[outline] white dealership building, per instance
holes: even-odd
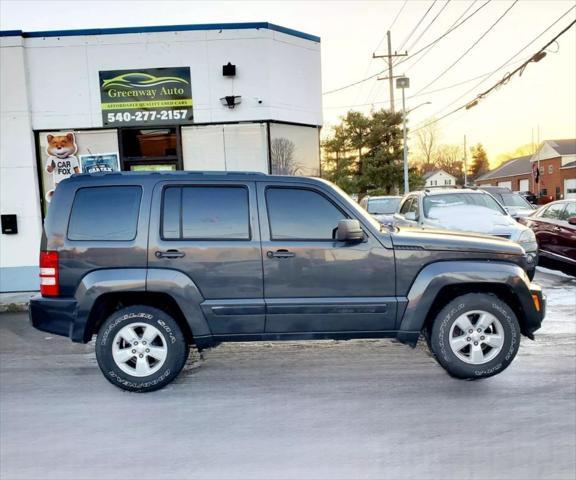
[[[43,219],[58,181],[75,172],[146,170],[230,170],[318,176],[320,167],[319,131],[322,124],[320,41],[318,37],[268,23],[240,23],[32,32],[0,31],[0,212],[2,216],[2,233],[0,237],[0,292],[38,290],[38,258]]]

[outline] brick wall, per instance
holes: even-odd
[[[564,198],[564,179],[576,178],[576,168],[571,168],[561,169],[561,157],[557,157],[540,161],[540,170],[539,193],[542,195],[552,196],[555,200]]]
[[[564,198],[564,179],[576,179],[576,168],[569,168],[561,169],[561,158],[557,157],[540,161],[540,182],[535,186],[531,174],[502,177],[478,182],[481,185],[485,185],[498,186],[498,182],[512,181],[512,191],[519,191],[519,183],[521,179],[529,179],[530,192],[543,195],[552,196],[554,200]]]

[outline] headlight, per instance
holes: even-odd
[[[531,229],[527,228],[522,231],[517,241],[527,252],[537,250],[537,245],[536,238],[534,233]]]

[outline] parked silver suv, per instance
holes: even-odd
[[[534,266],[529,271],[529,277],[533,278],[538,257],[538,249],[534,233],[528,228],[520,224],[507,212],[505,208],[489,194],[481,190],[463,189],[444,189],[440,190],[412,192],[403,199],[398,211],[394,216],[394,225],[438,229],[446,229],[486,234],[495,236],[513,241],[521,245],[527,253],[527,260]]]

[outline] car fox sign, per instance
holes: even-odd
[[[191,123],[193,119],[191,84],[189,67],[172,67],[170,68],[161,68],[103,71],[99,72],[102,117],[104,126],[114,126]]]

